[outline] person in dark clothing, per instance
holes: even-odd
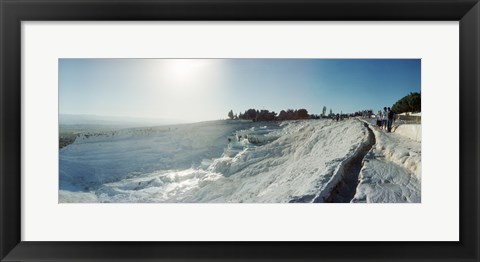
[[[388,123],[388,112],[387,107],[384,107],[383,110],[382,114],[383,118],[382,123],[382,128],[386,131],[387,131]]]
[[[387,126],[388,132],[391,132],[392,126],[394,119],[394,113],[390,108],[389,106],[388,111],[388,121]]]

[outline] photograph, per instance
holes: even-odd
[[[58,63],[59,153],[58,158],[59,174],[58,203],[320,203],[421,203],[421,142],[421,58],[384,59],[260,58],[59,58]]]
[[[70,0],[0,1],[0,145],[0,261],[332,261],[343,262],[370,261],[480,261],[479,191],[480,113],[480,0],[346,0],[184,1],[158,0],[86,1]]]

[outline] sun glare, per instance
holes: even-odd
[[[177,59],[171,60],[166,62],[165,68],[168,74],[172,77],[179,78],[178,80],[182,80],[183,78],[196,76],[207,69],[209,63],[208,61],[192,59]]]
[[[215,61],[203,59],[165,59],[156,63],[152,70],[153,77],[160,88],[161,87],[165,92],[167,89],[175,93],[191,92],[203,88],[201,87],[207,85],[218,76],[218,66],[216,66],[217,62]]]

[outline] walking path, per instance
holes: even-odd
[[[394,133],[387,133],[370,124],[369,127],[375,135],[376,143],[365,157],[363,166],[359,175],[359,183],[357,187],[355,195],[351,202],[358,203],[377,203],[375,202],[401,203],[405,202],[412,203],[417,203],[421,202],[421,142],[416,141],[404,136]]]

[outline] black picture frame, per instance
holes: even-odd
[[[178,0],[120,0],[116,1],[102,0],[0,0],[0,60],[0,104],[1,125],[0,134],[0,204],[0,261],[201,261],[217,260],[222,261],[429,261],[480,261],[479,240],[479,137],[480,7],[478,0]],[[396,20],[407,21],[459,21],[460,27],[460,192],[460,241],[456,242],[27,242],[21,240],[21,91],[21,21],[117,21],[180,20],[282,20],[286,21],[303,20],[388,21]]]

